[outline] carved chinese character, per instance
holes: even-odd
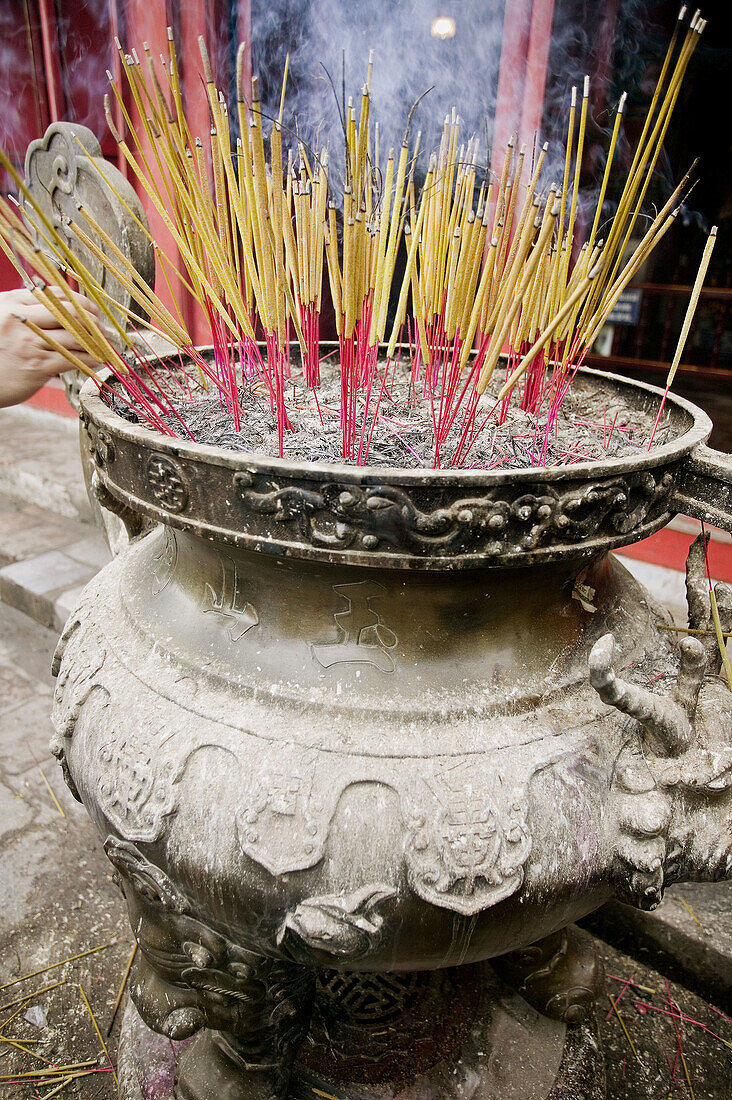
[[[212,613],[228,621],[228,634],[232,643],[240,640],[244,634],[259,622],[259,616],[253,605],[247,601],[241,587],[241,581],[235,561],[228,556],[219,554],[221,573],[220,582],[216,590],[210,582],[205,585],[202,609],[204,613]]]
[[[392,672],[396,666],[391,652],[397,644],[397,635],[384,624],[372,601],[385,597],[386,589],[376,582],[364,581],[350,584],[334,585],[334,591],[346,602],[346,607],[333,615],[338,631],[338,641],[333,644],[317,644],[312,646],[313,655],[324,668],[343,663],[363,663],[371,665],[383,672]]]

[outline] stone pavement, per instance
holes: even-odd
[[[113,1098],[114,1083],[78,985],[82,985],[104,1035],[133,941],[100,841],[83,809],[72,799],[48,750],[52,681],[48,670],[57,635],[80,588],[108,558],[105,543],[87,519],[75,432],[44,421],[40,426],[26,410],[0,410],[0,1023],[0,1083],[10,1097],[48,1096],[54,1084],[4,1083],[1,1076],[32,1071],[42,1057],[57,1064],[92,1062],[88,1076],[68,1085],[63,1096]],[[641,914],[620,905],[608,906],[585,922],[595,935],[609,974],[608,991],[620,997],[622,1024],[608,1003],[602,1026],[608,1064],[608,1099],[688,1096],[709,1100],[732,1096],[732,884],[673,887],[655,914]],[[682,577],[642,562],[626,562],[681,615]],[[98,947],[103,949],[48,972],[42,968]],[[15,1011],[20,997],[31,997],[5,1031],[2,1022]],[[114,1062],[119,1014],[108,1043]],[[671,1019],[668,998],[682,1010],[683,1020]],[[624,987],[620,980],[631,978],[642,987]],[[42,460],[36,449],[41,435],[45,442]],[[12,478],[15,466],[23,473],[18,483]],[[19,979],[39,969],[37,977]]]
[[[36,1084],[34,1078],[10,1085],[1,1076],[47,1068],[41,1059],[63,1066],[89,1061],[90,1075],[69,1086],[63,1095],[112,1100],[116,1089],[80,989],[81,985],[104,1036],[133,941],[119,894],[111,879],[111,870],[85,811],[68,793],[57,764],[48,751],[53,683],[49,666],[57,635],[14,609],[0,603],[0,1022],[0,1086],[8,1097],[28,1098],[47,1094],[59,1081]],[[99,946],[104,949],[47,972],[43,968]],[[108,1048],[115,1059],[116,1025]],[[20,1007],[19,1015],[5,1028],[4,1022]],[[20,977],[41,970],[37,976],[19,982]],[[37,997],[33,993],[49,986],[55,987]],[[10,1045],[10,1040],[21,1043],[25,1050]]]
[[[24,504],[0,493],[0,600],[26,614],[40,624],[60,632],[83,587],[111,557],[104,536],[91,525],[58,516],[33,504]]]
[[[94,527],[81,469],[77,423],[50,414],[20,407],[0,410],[0,600],[24,612],[43,625],[60,632],[82,588],[111,557],[104,536]]]

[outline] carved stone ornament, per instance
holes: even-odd
[[[527,782],[517,782],[514,774],[506,781],[502,776],[496,759],[487,766],[483,759],[457,758],[434,762],[432,772],[422,789],[428,797],[413,796],[407,855],[412,883],[418,894],[428,900],[466,915],[473,915],[513,894],[523,882],[523,868],[531,849],[530,835],[527,826]]]
[[[321,950],[325,947],[335,956],[351,960],[367,955],[373,950],[382,930],[383,918],[379,911],[382,904],[395,897],[397,892],[394,888],[380,884],[367,886],[345,896],[327,896],[308,899],[300,903],[292,912],[287,914],[279,936],[280,943],[288,933],[311,947]]]
[[[43,138],[31,143],[27,150],[25,164],[25,183],[46,218],[63,236],[68,246],[80,259],[109,295],[122,309],[115,311],[120,325],[127,322],[126,310],[138,308],[127,291],[109,272],[73,231],[72,224],[78,224],[81,230],[91,236],[85,212],[103,229],[151,287],[154,283],[155,262],[152,242],[137,222],[146,225],[146,217],[137,193],[123,174],[102,156],[101,146],[93,133],[81,125],[56,121],[48,128]],[[32,225],[37,215],[27,207],[23,212]],[[98,244],[104,251],[108,250],[101,239]],[[112,328],[109,334],[112,341],[116,339]]]
[[[602,699],[634,720],[626,744],[618,757],[611,794],[614,859],[613,877],[619,897],[641,908],[654,910],[660,902],[666,885],[695,875],[713,881],[732,875],[732,799],[732,741],[727,713],[728,687],[720,681],[721,655],[715,638],[714,648],[699,637],[685,636],[679,644],[680,666],[670,693],[666,683],[652,690],[618,678],[613,669],[615,639],[609,634],[595,645],[590,658],[590,680]],[[706,578],[702,535],[691,547],[687,561],[687,598],[690,628],[707,631],[712,623],[710,588]],[[732,587],[721,583],[715,586],[722,631],[732,630]],[[680,802],[690,808],[686,814],[676,812]]]
[[[164,872],[145,858],[134,845],[108,837],[104,849],[118,872],[140,950],[130,986],[133,1000],[148,1025],[174,1039],[183,1039],[207,1027],[221,1030],[224,1047],[218,1054],[230,1057],[238,1069],[253,1073],[272,1090],[268,1095],[281,1096],[286,1091],[290,1063],[307,1030],[315,987],[312,971],[251,952],[197,920],[189,900]],[[187,1088],[197,1096],[196,1076],[198,1068],[195,1062],[187,1076]],[[208,1065],[209,1080],[215,1073]]]
[[[280,487],[269,478],[242,471],[234,475],[234,483],[247,512],[272,517],[276,522],[294,527],[302,541],[314,547],[343,550],[352,548],[369,552],[402,549],[423,554],[481,553],[489,557],[506,556],[600,536],[626,534],[667,512],[675,479],[670,471],[639,471],[620,478],[577,486],[547,485],[541,495],[523,492],[521,486],[506,485],[481,495],[461,497],[427,512],[416,503],[419,495],[390,485],[361,486],[335,481],[323,483],[317,492],[285,484]]]
[[[176,513],[184,511],[188,500],[188,490],[184,477],[178,464],[165,455],[154,454],[149,457],[147,468],[148,479],[153,495],[160,505],[168,511]]]

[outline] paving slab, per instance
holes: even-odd
[[[34,505],[24,505],[0,492],[0,603],[15,607],[46,627],[61,630],[83,587],[112,556],[103,533],[78,519],[65,518]]]
[[[15,677],[19,674],[31,680],[38,691],[43,691],[49,694],[53,691],[55,681],[51,675],[51,659],[57,638],[56,632],[51,632],[15,609],[0,603],[0,666],[5,670],[10,669]]]
[[[0,600],[24,612],[38,622],[50,628],[56,628],[56,603],[59,597],[70,588],[85,584],[96,574],[97,569],[70,557],[62,551],[55,550],[20,561],[0,569]]]
[[[24,503],[32,502],[42,508],[62,516],[92,524],[92,516],[86,492],[79,456],[78,421],[23,406],[0,409],[0,492]]]
[[[726,1012],[732,1015],[732,881],[717,883],[684,883],[670,888],[660,906],[653,912],[644,912],[618,902],[609,903],[582,923],[592,933],[673,975],[702,996],[712,1001]]]
[[[0,566],[4,566],[55,548],[64,547],[83,538],[85,532],[91,530],[88,525],[62,517],[33,505],[29,505],[0,493]]]

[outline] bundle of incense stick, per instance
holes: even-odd
[[[250,401],[266,401],[277,426],[280,456],[291,430],[286,383],[297,369],[289,348],[299,343],[301,380],[316,402],[320,379],[320,323],[326,270],[340,352],[340,416],[343,459],[366,463],[384,392],[393,396],[397,348],[408,347],[410,400],[427,402],[434,431],[434,467],[465,465],[476,439],[492,416],[504,420],[513,399],[529,414],[546,416],[546,441],[574,375],[624,289],[672,225],[688,182],[688,173],[635,240],[639,218],[690,59],[706,24],[697,11],[688,24],[682,7],[605,241],[598,239],[601,215],[615,160],[626,96],[617,105],[602,181],[587,239],[578,240],[579,185],[590,91],[586,77],[579,105],[572,89],[563,177],[547,187],[542,177],[547,145],[530,164],[525,149],[508,142],[499,179],[483,172],[478,140],[462,141],[455,111],[446,116],[440,146],[429,156],[422,187],[416,183],[420,133],[413,141],[410,115],[401,145],[380,162],[378,126],[371,128],[371,58],[358,109],[349,99],[343,126],[345,173],[342,209],[337,211],[326,148],[314,150],[297,141],[282,161],[286,70],[278,119],[264,118],[255,76],[250,91],[243,86],[243,45],[238,55],[236,126],[215,83],[204,41],[201,52],[211,126],[205,142],[192,135],[185,115],[172,31],[167,59],[119,52],[127,92],[108,74],[125,133],[119,133],[106,96],[107,120],[131,172],[169,231],[186,270],[182,273],[154,240],[160,271],[176,302],[176,285],[193,295],[209,319],[213,355],[196,350],[178,306],[167,308],[83,205],[57,229],[47,220],[2,151],[0,161],[16,182],[21,204],[0,200],[0,243],[33,292],[86,351],[111,367],[115,393],[152,428],[167,434],[192,436],[182,414],[186,401],[210,391],[230,416],[234,431],[244,430]],[[109,294],[80,258],[86,249],[127,292],[136,308],[121,325]],[[166,338],[178,354],[166,364],[145,354],[150,331]],[[98,307],[99,323],[78,307],[67,286],[70,276]],[[90,373],[76,357],[55,345],[71,365]],[[145,329],[138,322],[140,309],[151,319]],[[503,361],[501,383],[492,378]],[[400,252],[405,272],[396,276]],[[136,129],[127,103],[135,104]]]

